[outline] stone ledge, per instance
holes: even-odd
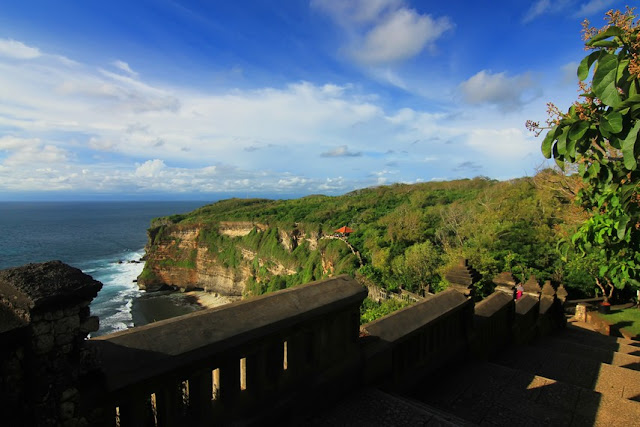
[[[72,305],[82,301],[92,300],[101,288],[102,284],[80,270],[65,264],[60,261],[50,261],[45,263],[33,264],[28,264],[24,266],[0,270],[0,295],[5,304],[9,304],[15,310],[23,310],[30,311],[34,309],[40,310],[56,304]]]

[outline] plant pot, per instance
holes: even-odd
[[[598,311],[601,313],[606,314],[610,312],[610,309],[611,305],[609,304],[600,304],[598,307]]]

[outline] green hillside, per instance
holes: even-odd
[[[534,177],[501,182],[482,178],[408,185],[400,184],[359,190],[337,197],[314,195],[292,200],[230,199],[205,206],[185,215],[176,215],[154,220],[149,235],[161,242],[164,231],[177,227],[199,224],[199,244],[206,244],[226,267],[234,268],[244,262],[240,251],[247,249],[257,254],[251,267],[250,293],[257,294],[319,279],[329,274],[346,273],[362,277],[389,290],[401,288],[414,292],[427,289],[438,291],[447,286],[443,273],[463,256],[485,277],[476,290],[479,296],[492,291],[491,278],[502,271],[510,271],[523,281],[533,274],[540,280],[572,281],[566,284],[577,297],[593,291],[590,279],[582,274],[579,261],[563,263],[555,252],[558,241],[571,233],[582,214],[572,202],[568,186],[576,185],[575,181],[547,170]],[[281,244],[280,233],[297,233],[308,236],[331,236],[334,230],[345,225],[355,230],[348,238],[348,242],[361,256],[362,263],[341,240],[319,238],[317,248],[311,249],[306,241],[290,251]],[[256,229],[241,237],[229,237],[218,232],[218,224],[223,221],[248,221],[269,226],[263,231]],[[258,259],[275,259],[295,274],[273,275],[266,265],[259,265]],[[188,265],[190,255],[178,254],[176,261]],[[333,268],[327,273],[327,262]]]

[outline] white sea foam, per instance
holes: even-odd
[[[113,257],[93,261],[87,265],[83,271],[103,283],[103,288],[91,304],[92,315],[97,315],[100,319],[100,329],[96,335],[101,335],[132,327],[133,323],[131,310],[134,298],[140,295],[140,290],[134,281],[142,271],[144,264],[129,262],[139,260],[144,255],[144,251],[126,252]]]

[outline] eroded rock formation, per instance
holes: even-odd
[[[141,289],[152,291],[170,288],[187,290],[200,289],[230,296],[241,296],[247,293],[247,284],[250,280],[261,281],[258,272],[262,271],[263,275],[285,276],[294,274],[300,269],[300,265],[283,258],[280,253],[291,254],[299,246],[305,244],[305,250],[310,252],[318,250],[318,242],[321,236],[319,232],[306,232],[293,225],[291,229],[273,228],[268,225],[246,221],[226,221],[215,224],[171,224],[159,221],[148,231],[149,241],[146,248],[145,268],[138,279],[138,284]],[[270,252],[265,250],[258,254],[258,248],[251,246],[251,242],[258,241],[270,229],[273,233]],[[335,260],[321,259],[322,273],[329,276],[332,272]],[[248,237],[255,236],[254,240],[242,240]]]

